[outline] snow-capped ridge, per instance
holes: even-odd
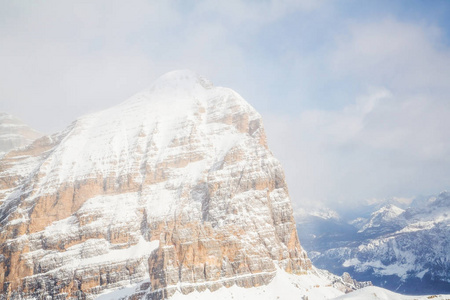
[[[382,225],[393,221],[399,216],[406,211],[392,204],[387,204],[389,205],[384,206],[378,210],[372,213],[370,218],[368,222],[359,230],[359,232],[363,232],[369,229],[369,228],[378,227],[382,226]]]
[[[27,146],[33,141],[43,135],[27,125],[19,119],[11,114],[0,112],[0,157],[13,149]]]
[[[434,201],[430,204],[434,207],[442,207],[446,208],[450,207],[450,192],[446,191],[442,191],[438,196],[434,198]]]
[[[374,283],[390,289],[408,293],[423,292],[450,292],[449,285],[450,279],[447,271],[449,263],[448,239],[450,230],[450,193],[444,191],[435,196],[423,197],[412,206],[404,210],[393,205],[388,205],[381,208],[372,213],[369,219],[363,218],[356,219],[350,223],[354,228],[354,233],[350,234],[345,242],[336,238],[316,245],[307,250],[321,250],[318,255],[309,255],[316,265],[323,268],[327,265],[335,264],[339,267],[333,267],[332,271],[339,272],[344,269],[361,279],[371,279]],[[304,245],[308,245],[308,240],[303,239]],[[311,233],[318,235],[322,233],[316,231]]]
[[[153,106],[167,105],[167,101],[171,101],[171,105],[169,105],[172,110],[182,110],[184,103],[192,101],[203,101],[209,90],[216,89],[216,93],[219,89],[223,93],[235,92],[227,88],[215,87],[211,81],[190,70],[176,70],[164,74],[157,79],[147,88],[128,99],[119,106],[134,105],[141,103],[151,104]]]
[[[194,88],[198,85],[206,89],[212,88],[214,86],[212,82],[208,79],[191,70],[186,69],[184,70],[177,70],[166,73],[158,78],[150,87],[150,90],[163,90],[163,89],[172,91],[181,89],[186,91],[186,90]]]
[[[59,177],[58,182],[71,181],[89,174],[127,173],[132,167],[130,163],[133,156],[145,147],[143,136],[151,137],[155,148],[159,149],[158,156],[162,158],[170,154],[165,150],[181,133],[194,128],[201,129],[205,123],[215,122],[219,124],[227,120],[232,114],[241,113],[249,116],[249,121],[258,120],[262,117],[236,92],[228,88],[214,87],[210,81],[189,70],[181,70],[167,73],[162,76],[149,88],[137,94],[120,104],[105,110],[80,117],[71,125],[66,137],[54,152],[55,162],[48,162],[54,175]],[[112,160],[119,168],[111,169]],[[54,181],[51,177],[48,181]]]

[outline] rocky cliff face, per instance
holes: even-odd
[[[176,71],[164,75],[148,89],[116,107],[80,118],[63,132],[37,140],[29,147],[8,153],[0,162],[0,293],[7,299],[26,297],[42,298],[49,296],[55,299],[91,298],[103,290],[138,282],[150,277],[150,286],[143,286],[149,299],[161,299],[171,295],[177,287],[184,293],[233,285],[248,287],[268,284],[279,268],[299,275],[311,269],[311,264],[298,240],[289,197],[282,168],[268,149],[260,115],[235,92],[226,88],[215,87],[206,80],[189,71]]]
[[[28,145],[36,139],[43,135],[31,128],[15,117],[9,114],[4,113],[0,113],[0,157],[7,152],[13,149],[18,147],[22,147]]]

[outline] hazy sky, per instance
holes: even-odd
[[[208,78],[217,85],[230,87],[238,92],[263,115],[271,149],[284,165],[292,199],[298,205],[353,203],[436,193],[450,186],[450,1],[294,1],[235,1],[18,1],[0,0],[0,110],[17,116],[36,129],[46,133],[52,133],[62,129],[81,115],[118,104],[145,87],[162,74],[175,69],[191,69]]]

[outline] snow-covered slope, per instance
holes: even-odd
[[[450,295],[435,295],[413,296],[407,296],[396,293],[374,286],[369,286],[371,287],[366,287],[355,292],[337,297],[335,300],[342,300],[346,299],[361,300],[361,299],[368,300],[427,300],[431,299],[438,300],[445,300],[449,299]]]
[[[18,147],[22,147],[27,145],[42,135],[38,132],[31,128],[15,117],[9,114],[4,113],[0,113],[0,157],[11,150]]]
[[[291,274],[279,269],[273,279],[265,285],[248,288],[240,287],[236,285],[228,287],[223,287],[218,290],[214,291],[207,290],[203,291],[195,291],[189,294],[184,294],[180,287],[170,299],[175,300],[202,300],[213,299],[228,300],[226,299],[243,300],[270,300],[275,299],[286,300],[309,299],[331,299],[345,294],[345,292],[352,291],[356,288],[354,282],[347,282],[341,277],[336,276],[326,271],[313,268],[306,273],[300,276]],[[122,289],[109,291],[107,290],[97,297],[96,300],[110,300],[124,298],[139,294],[144,300],[148,292],[141,289],[142,283],[135,285],[130,285]]]
[[[245,288],[234,285],[228,288],[222,288],[216,291],[212,292],[208,290],[201,292],[196,291],[189,294],[184,294],[179,290],[169,299],[174,300],[208,300],[212,299],[225,300],[231,299],[236,300],[297,300],[301,299],[316,300],[320,300],[331,299],[335,300],[346,299],[369,300],[426,300],[430,299],[443,300],[450,299],[450,294],[436,295],[408,296],[392,292],[383,288],[371,286],[362,286],[355,290],[345,293],[343,291],[346,283],[343,279],[331,274],[331,273],[313,268],[307,275],[298,276],[290,274],[280,270],[271,282],[266,285],[249,288]],[[111,300],[124,299],[141,291],[140,285],[130,285],[126,287],[112,291],[106,291],[95,299],[97,300]],[[145,299],[145,292],[141,298]]]

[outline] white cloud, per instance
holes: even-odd
[[[241,26],[245,25],[248,27],[241,27],[240,30],[249,30],[267,23],[271,23],[287,15],[297,11],[311,11],[320,7],[323,1],[311,0],[274,0],[252,1],[230,0],[228,1],[199,1],[195,7],[195,15],[199,17],[207,15],[217,18],[217,17],[225,19],[226,23],[232,26]]]
[[[347,36],[338,38],[337,47],[329,53],[330,76],[350,81],[360,86],[359,90],[365,90],[364,94],[354,94],[346,106],[332,109],[308,109],[296,116],[268,115],[265,121],[271,148],[284,164],[293,200],[309,205],[316,200],[333,205],[340,203],[359,203],[372,198],[376,199],[407,198],[418,194],[435,193],[448,188],[450,163],[450,85],[450,50],[440,42],[440,31],[430,26],[406,24],[392,19],[382,21],[363,24],[350,24]],[[346,89],[345,85],[336,89]]]
[[[382,89],[360,98],[352,104],[342,109],[333,111],[305,111],[297,118],[290,118],[286,116],[268,115],[265,120],[270,146],[284,165],[293,200],[310,205],[315,201],[326,202],[333,205],[337,202],[355,203],[363,201],[369,197],[388,198],[394,195],[405,196],[412,196],[422,193],[435,193],[447,187],[449,178],[447,171],[450,167],[450,133],[445,129],[450,127],[450,108],[428,106],[427,101],[421,102],[396,99],[396,96]]]
[[[337,48],[332,55],[330,63],[337,77],[347,75],[362,81],[369,81],[374,85],[383,85],[406,92],[419,92],[425,90],[448,88],[448,84],[450,77],[450,52],[442,43],[442,37],[439,28],[430,25],[399,22],[394,19],[386,19],[381,21],[364,24],[351,24],[348,31],[337,39]]]

